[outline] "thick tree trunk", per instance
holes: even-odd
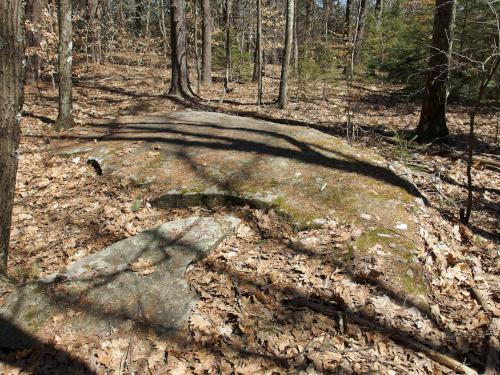
[[[285,43],[284,55],[282,63],[281,77],[280,82],[279,96],[278,101],[281,108],[286,108],[288,103],[288,94],[287,96],[291,56],[292,54],[293,31],[294,17],[294,0],[287,0],[286,30]]]
[[[202,83],[205,85],[212,85],[212,21],[211,11],[210,0],[202,0]]]
[[[56,130],[67,129],[74,125],[72,113],[72,7],[71,0],[59,0],[58,12],[59,34],[58,61],[59,59],[59,109],[58,118],[55,125]]]
[[[256,48],[256,69],[258,86],[257,105],[261,106],[262,102],[263,91],[262,80],[262,63],[263,65],[262,51],[262,0],[257,0],[257,13]]]
[[[171,0],[170,7],[171,29],[170,33],[171,37],[171,65],[172,79],[169,94],[176,96],[191,96],[192,92],[189,83],[187,61],[186,38],[185,2],[185,0]]]
[[[0,171],[1,175],[0,182],[0,274],[6,274],[11,222],[18,158],[18,148],[20,137],[20,123],[23,98],[23,86],[24,72],[23,67],[25,30],[24,29],[24,2],[16,0],[0,0],[0,7],[0,55]]]
[[[416,131],[420,140],[425,141],[429,141],[444,137],[449,134],[448,128],[446,122],[446,116],[448,88],[449,63],[452,45],[453,35],[453,27],[455,16],[455,0],[436,0],[436,6],[434,20],[431,54],[424,98],[419,123]]]

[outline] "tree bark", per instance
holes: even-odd
[[[208,86],[212,84],[212,20],[211,11],[210,0],[202,0],[202,83]]]
[[[194,3],[194,11],[195,15],[194,24],[195,25],[194,32],[194,43],[195,61],[197,73],[197,89],[196,91],[199,95],[201,83],[201,73],[198,48],[199,43],[198,42],[198,4],[197,0],[195,0]]]
[[[42,5],[41,0],[28,0],[26,10],[26,20],[31,22],[31,24],[35,27],[40,24],[41,20],[42,10]],[[38,81],[40,79],[41,69],[41,57],[36,53],[28,56],[27,65],[27,78]],[[26,34],[26,45],[29,47],[39,48],[42,39],[40,33],[37,33],[35,29],[35,31],[28,31]]]
[[[225,0],[224,14],[225,22],[225,65],[226,63],[225,72],[224,87],[227,92],[229,89],[229,84],[231,72],[231,67],[232,63],[231,58],[231,39],[230,30],[231,26],[230,22],[231,6],[231,0]]]
[[[455,16],[455,0],[436,0],[433,31],[431,54],[429,62],[429,69],[419,123],[416,130],[419,140],[424,141],[430,141],[447,136],[449,132],[446,122],[446,118],[448,87],[449,65],[453,36],[453,28]]]
[[[287,107],[288,101],[288,94],[287,96],[289,78],[290,64],[292,52],[293,33],[294,19],[294,0],[287,0],[286,30],[285,43],[284,55],[282,63],[281,75],[278,101],[281,108],[284,109]]]
[[[299,45],[297,31],[297,18],[298,20],[297,13],[297,1],[295,1],[294,17],[293,30],[293,54],[294,70],[294,74],[297,78],[298,77],[299,71]]]
[[[350,34],[351,10],[352,0],[346,0],[346,9],[345,13],[344,30],[344,36],[345,34],[348,38]]]
[[[93,61],[100,64],[102,57],[101,39],[100,26],[100,21],[99,23],[100,13],[98,8],[99,4],[99,0],[88,0],[88,9],[89,23],[91,38],[91,52]]]
[[[262,54],[262,0],[257,0],[257,19],[256,42],[256,69],[258,86],[257,105],[261,106],[262,102],[263,91],[262,82],[262,59],[263,61]]]
[[[356,36],[354,43],[354,65],[358,65],[361,50],[361,46],[363,41],[366,21],[367,5],[367,0],[360,0],[360,6],[359,10],[357,27]]]
[[[185,96],[190,96],[193,94],[190,87],[189,82],[187,62],[186,37],[185,3],[185,0],[171,0],[170,7],[171,29],[170,33],[171,37],[171,68],[172,78],[169,93],[171,95],[182,97]]]
[[[59,34],[58,61],[59,59],[59,107],[58,118],[55,124],[56,130],[67,129],[74,125],[72,110],[72,7],[71,0],[59,0],[58,12]]]
[[[25,30],[24,25],[25,10],[23,6],[24,2],[16,0],[0,0],[0,7],[0,144],[0,169],[1,173],[0,184],[0,274],[7,275],[7,264],[12,216],[12,209],[14,197],[16,175],[18,162],[18,149],[20,137],[20,123],[23,100],[23,89],[24,71],[23,67]]]

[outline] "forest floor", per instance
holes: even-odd
[[[44,346],[23,351],[0,353],[0,372],[8,374],[27,373],[64,373],[80,359],[95,373],[242,373],[323,373],[444,374],[456,372],[390,337],[388,331],[369,328],[349,317],[350,312],[363,312],[371,321],[427,343],[481,372],[488,354],[492,323],[500,312],[500,263],[499,244],[500,176],[497,170],[478,164],[474,165],[475,207],[469,228],[458,225],[458,215],[466,196],[464,153],[467,147],[468,107],[450,104],[448,119],[452,138],[450,145],[415,145],[396,137],[389,143],[384,133],[412,129],[418,121],[420,105],[405,98],[397,86],[377,83],[356,83],[350,90],[342,83],[326,87],[310,84],[297,101],[294,85],[288,110],[280,110],[272,103],[277,96],[278,74],[265,78],[265,106],[255,106],[256,85],[249,83],[234,83],[221,104],[222,84],[220,77],[210,89],[201,89],[199,101],[179,101],[163,95],[167,89],[169,72],[161,67],[121,64],[92,65],[78,64],[75,68],[74,106],[78,132],[94,120],[192,109],[217,111],[313,127],[330,134],[345,136],[346,106],[349,96],[357,135],[351,142],[356,147],[371,148],[391,162],[402,166],[429,201],[427,221],[420,223],[423,246],[417,258],[424,268],[431,311],[423,311],[385,294],[378,286],[354,280],[341,265],[308,254],[290,254],[288,243],[300,243],[318,254],[354,235],[348,225],[296,232],[273,212],[241,207],[225,207],[212,211],[200,208],[160,210],[149,205],[147,193],[129,184],[99,179],[81,158],[63,158],[50,151],[58,144],[51,127],[57,117],[57,92],[50,83],[27,86],[9,260],[10,274],[20,281],[27,281],[59,271],[73,261],[165,221],[196,214],[211,215],[226,211],[237,215],[245,222],[236,233],[190,271],[187,278],[201,297],[182,340],[161,341],[152,331],[134,331],[133,336],[111,331],[99,337],[86,337],[74,332],[63,333],[64,317],[54,317],[54,330],[47,330],[40,339]],[[498,114],[485,111],[478,118],[478,151],[490,158],[498,157]],[[298,290],[316,299],[321,307],[290,305]],[[346,313],[330,315],[328,301],[341,301]],[[231,274],[246,275],[246,283],[232,278]],[[64,351],[69,357],[57,356]]]

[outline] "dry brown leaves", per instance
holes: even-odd
[[[11,374],[49,372],[65,369],[74,374],[79,359],[95,373],[203,374],[208,373],[271,374],[299,373],[310,374],[337,372],[343,373],[426,374],[443,374],[451,372],[422,355],[395,343],[389,337],[350,322],[344,313],[334,319],[288,303],[298,296],[331,303],[438,346],[462,353],[471,361],[481,361],[491,316],[470,292],[472,284],[485,296],[490,306],[499,306],[498,256],[494,242],[472,236],[458,225],[444,220],[436,209],[422,207],[418,214],[424,248],[415,255],[425,269],[431,312],[421,310],[402,299],[389,295],[381,285],[355,280],[347,267],[338,260],[338,254],[349,253],[345,243],[353,236],[359,236],[356,228],[333,224],[326,228],[295,233],[273,213],[244,209],[236,212],[244,221],[238,232],[190,270],[188,278],[201,298],[191,317],[187,329],[178,339],[163,340],[152,330],[141,330],[132,325],[127,331],[111,328],[97,337],[86,337],[77,332],[68,332],[62,316],[57,316],[41,336],[42,347],[6,354],[9,360],[0,362],[0,372]],[[161,211],[150,206],[148,192],[134,188],[126,181],[103,181],[78,157],[64,158],[51,154],[50,148],[58,142],[48,126],[36,117],[23,118],[23,132],[9,266],[20,279],[34,278],[58,271],[69,263],[118,240],[173,218],[189,215],[193,211]],[[137,97],[146,94],[159,94],[167,84],[157,85],[165,73],[151,68],[105,65],[87,73],[77,66],[80,81],[75,89],[77,120],[82,124],[90,119],[177,109],[180,105],[158,97]],[[321,99],[293,103],[286,112],[267,105],[258,110],[253,106],[255,88],[250,85],[237,85],[225,98],[247,103],[241,106],[221,105],[224,110],[250,110],[279,117],[317,123],[335,123],[342,120],[345,94],[341,89],[328,92],[328,106]],[[441,209],[442,194],[451,197],[463,196],[463,188],[440,181],[440,193],[436,193],[436,171],[462,183],[463,162],[414,153],[413,158],[431,168],[432,174],[412,173],[412,178],[426,188],[433,206]],[[370,88],[380,96],[375,101],[356,104],[356,121],[377,126],[383,123],[390,128],[412,127],[418,113],[408,102],[387,108],[385,89]],[[46,87],[44,92],[27,92],[27,112],[55,119],[56,91]],[[499,177],[489,170],[475,170],[476,181],[482,187],[481,200],[494,203],[499,199],[492,186]],[[491,212],[480,209],[481,227],[490,230],[494,225]],[[214,101],[221,95],[220,83],[201,93]],[[134,272],[155,272],[146,261],[129,265]],[[274,99],[277,87],[266,78],[266,97]],[[404,164],[409,159],[391,150],[394,159]],[[452,109],[452,123],[461,124]]]

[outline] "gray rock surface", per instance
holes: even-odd
[[[357,264],[359,260],[373,259],[384,272],[363,271],[363,278],[374,279],[393,292],[417,303],[426,290],[421,268],[414,256],[419,239],[417,212],[422,201],[418,190],[382,158],[367,148],[349,145],[346,141],[306,127],[286,125],[218,113],[185,111],[140,117],[125,117],[90,125],[84,128],[84,134],[65,135],[69,140],[63,146],[59,143],[54,152],[72,157],[79,155],[92,162],[98,172],[105,178],[147,187],[148,197],[160,208],[246,204],[261,208],[272,208],[300,229],[325,226],[332,221],[348,225],[356,235],[352,237],[347,249],[335,255],[344,262]]]
[[[51,316],[63,313],[68,309],[79,312],[74,316],[67,316],[67,323],[70,328],[90,333],[97,333],[110,327],[131,323],[154,329],[158,335],[173,335],[183,326],[196,300],[196,296],[185,279],[186,268],[213,248],[238,227],[240,219],[230,216],[220,218],[196,217],[169,222],[130,238],[118,242],[97,253],[93,254],[70,265],[64,273],[14,290],[6,294],[0,302],[0,347],[23,347],[29,345]]]

